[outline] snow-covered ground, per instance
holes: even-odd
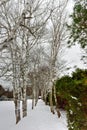
[[[24,118],[22,118],[22,119],[16,126],[15,122],[14,105],[13,101],[0,101],[0,130],[68,130],[66,120],[66,113],[63,111],[61,111],[61,116],[62,114],[61,118],[58,118],[56,114],[54,116],[50,111],[50,110],[49,106],[46,106],[42,100],[39,100],[37,105],[34,109],[33,111],[31,108],[31,100],[28,100],[28,116]]]

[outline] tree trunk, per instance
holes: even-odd
[[[24,98],[23,97],[22,106],[23,117],[27,116],[27,100],[28,99]]]
[[[23,91],[22,96],[23,94],[22,101],[22,111],[23,117],[27,116],[27,103],[26,90],[26,85],[24,83]]]
[[[54,98],[56,107],[57,114],[59,119],[61,115],[61,114],[59,110],[58,105],[56,94],[56,89],[54,84],[53,88],[54,92],[53,90],[54,94]]]
[[[16,124],[21,120],[20,111],[20,100],[18,100],[18,93],[15,93],[15,98],[14,102],[15,106],[15,112],[16,120]]]
[[[34,109],[34,89],[32,92],[32,109]]]
[[[55,114],[54,109],[52,96],[52,90],[51,88],[49,95],[50,100],[49,98],[50,105],[50,109],[53,114]]]
[[[39,96],[39,92],[38,88],[36,88],[35,99],[35,107],[37,104]]]
[[[13,95],[15,107],[15,114],[16,120],[16,124],[21,120],[20,111],[20,100],[19,97],[20,99],[19,92],[19,84],[18,83],[20,82],[16,82],[20,79],[16,76],[18,76],[17,73],[18,75],[19,71],[17,72],[18,65],[19,65],[16,58],[17,58],[17,55],[15,45],[15,41],[14,40],[12,47],[14,45],[13,49],[14,47],[15,49],[13,50],[11,46],[10,50],[11,48],[11,56],[12,64],[13,78]]]

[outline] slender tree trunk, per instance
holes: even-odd
[[[46,95],[45,88],[43,91],[42,89],[41,96],[47,106]]]
[[[50,100],[49,98],[50,102],[49,100],[50,103],[50,109],[53,114],[55,114],[54,110],[53,101],[52,94],[52,90],[51,88],[49,95]]]
[[[17,59],[17,54],[15,45],[15,41],[14,41],[12,46],[10,46],[11,54],[12,65],[13,77],[13,95],[15,107],[15,114],[16,120],[16,124],[21,120],[20,111],[20,105],[19,92],[19,87],[18,89],[19,86],[17,82],[18,78],[17,80],[17,73],[20,73],[18,72],[17,72],[17,68],[16,68],[18,64],[17,65],[17,61],[16,57]],[[12,49],[13,47],[14,49],[15,50]]]
[[[19,88],[18,87],[17,88],[14,88],[13,92],[14,91],[15,116],[16,116],[16,125],[21,120],[21,116],[20,116],[20,97],[19,94],[21,94],[19,93]],[[15,87],[17,84],[15,83]],[[15,81],[16,82],[16,81]]]
[[[48,99],[47,95],[48,96],[46,92],[46,87],[44,90],[44,95],[43,93],[45,104],[48,105],[47,102],[48,104],[47,97]]]
[[[39,91],[37,87],[36,86],[36,91],[35,102],[35,107],[37,104],[39,96],[39,92],[37,91]]]
[[[23,117],[27,116],[27,100],[24,98],[23,97],[22,106]]]
[[[22,111],[23,117],[27,116],[27,103],[26,90],[26,81],[23,81],[23,87],[22,100]]]
[[[60,119],[61,114],[59,110],[58,105],[56,94],[56,89],[54,84],[53,88],[54,92],[53,90],[54,94],[54,98],[56,107],[57,114]]]
[[[35,87],[36,83],[35,85],[36,81],[35,83],[35,75],[33,75],[33,85],[32,98],[32,109],[34,109],[35,103],[35,93],[36,95]]]
[[[50,109],[53,114],[55,114],[54,109],[53,103],[53,99],[52,96],[53,98],[52,94],[53,96],[52,89],[53,85],[52,81],[53,77],[53,63],[52,65],[53,61],[53,58],[52,58],[50,68],[50,87],[49,85],[50,88],[49,97]],[[51,56],[53,57],[52,53],[51,51]]]
[[[32,109],[34,109],[34,103],[35,105],[34,101],[35,103],[34,99],[35,97],[34,93],[34,89],[33,87],[32,96]]]
[[[20,113],[20,100],[18,100],[18,93],[15,93],[15,102],[14,100],[15,106],[15,112],[16,120],[16,124],[21,120]]]

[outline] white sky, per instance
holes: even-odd
[[[67,51],[65,53],[65,60],[67,60],[67,62],[68,66],[66,67],[70,67],[70,70],[67,71],[68,74],[69,72],[69,74],[77,68],[79,68],[83,69],[87,68],[83,63],[84,62],[79,59],[81,59],[82,51],[79,45],[75,45],[75,46],[70,47],[72,48],[67,49]],[[73,67],[78,66],[75,68]],[[66,75],[66,72],[65,73]]]
[[[71,13],[73,12],[74,0],[69,0],[67,10],[68,8],[70,14]]]

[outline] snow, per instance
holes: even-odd
[[[77,100],[78,100],[76,97],[72,96],[71,97],[72,99]]]
[[[53,115],[50,111],[50,109],[48,105],[47,107],[41,99],[38,102],[37,106],[36,106],[33,111],[31,108],[31,100],[28,100],[28,116],[24,118],[22,118],[22,119],[16,126],[15,122],[14,105],[13,101],[0,101],[0,130],[68,130],[67,125],[66,119],[66,115],[65,111],[61,111],[61,118],[59,118],[58,119],[57,114],[55,114]]]

